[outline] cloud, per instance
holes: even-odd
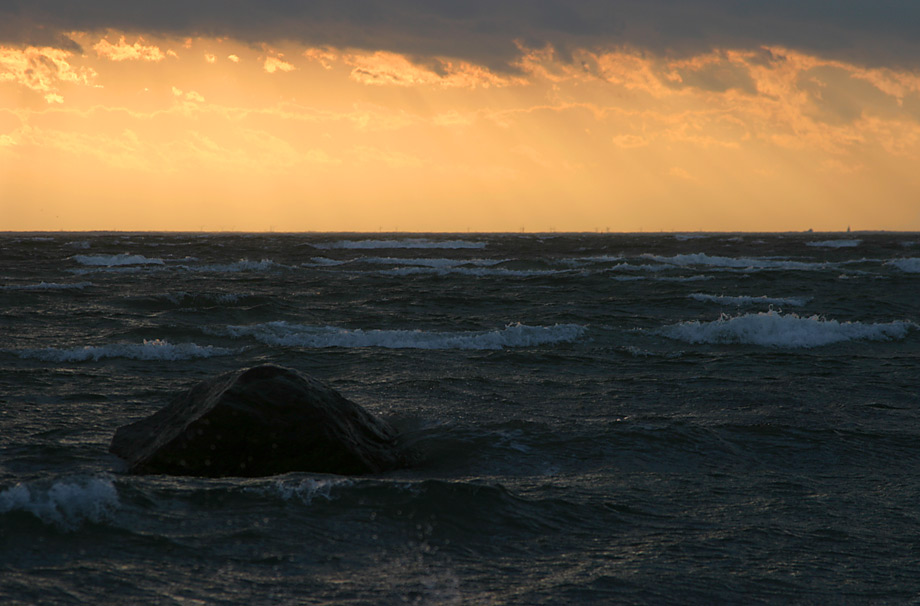
[[[114,61],[137,60],[158,62],[164,59],[166,55],[156,46],[142,44],[143,40],[141,37],[133,44],[128,44],[122,35],[116,44],[110,43],[107,39],[103,39],[93,46],[98,55]]]
[[[276,56],[268,56],[263,63],[263,68],[266,72],[271,74],[279,71],[286,72],[294,71],[296,68],[291,64]]]
[[[296,2],[292,0],[161,0],[155,3],[127,3],[120,0],[11,0],[0,7],[0,41],[76,49],[67,32],[104,30],[135,31],[171,37],[199,36],[228,37],[255,44],[288,40],[316,47],[329,46],[373,51],[380,50],[422,57],[451,57],[501,70],[512,69],[519,52],[515,39],[534,49],[550,44],[564,53],[573,48],[631,47],[648,49],[660,55],[681,56],[700,55],[714,48],[757,48],[763,45],[788,47],[869,66],[920,66],[920,40],[915,25],[920,22],[920,3],[897,0],[773,0],[769,2],[738,2],[734,0],[492,0],[375,0]],[[709,86],[719,86],[721,75],[710,75]]]
[[[46,47],[27,47],[22,49],[0,46],[0,82],[12,82],[43,94],[48,103],[58,103],[63,100],[57,93],[62,84],[75,84],[90,85],[96,77],[96,72],[90,68],[72,66],[70,62],[73,53],[62,49]]]

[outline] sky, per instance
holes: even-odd
[[[601,0],[421,1],[161,0],[153,4],[116,0],[5,0],[0,7],[0,231],[110,230],[147,231],[767,231],[920,230],[920,3],[904,1]]]

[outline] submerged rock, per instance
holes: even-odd
[[[116,431],[109,450],[129,463],[131,473],[210,476],[264,476],[296,471],[343,474],[375,473],[405,465],[405,460],[396,444],[396,430],[318,380],[280,366],[264,365],[230,372],[200,383],[151,416],[120,428]]]

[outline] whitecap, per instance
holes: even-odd
[[[193,265],[182,265],[181,268],[191,271],[202,272],[228,273],[249,272],[255,272],[268,271],[288,267],[277,263],[269,259],[263,259],[259,261],[252,261],[248,259],[241,259],[235,263],[221,264],[212,264],[195,266]]]
[[[569,273],[569,270],[520,270],[492,267],[444,267],[440,268],[434,267],[399,267],[385,270],[380,270],[379,273],[385,275],[402,276],[422,274],[449,275],[447,274],[464,275],[478,277],[534,277]]]
[[[72,258],[82,265],[104,267],[132,266],[141,265],[164,265],[165,263],[162,259],[156,258],[148,258],[142,255],[135,255],[125,253],[116,255],[76,255]]]
[[[741,296],[713,295],[701,293],[688,294],[688,298],[703,302],[712,302],[727,305],[738,305],[736,306],[758,304],[800,306],[805,305],[809,299],[798,297],[778,297],[756,296]]]
[[[171,344],[163,339],[145,340],[141,344],[133,343],[121,343],[98,346],[88,346],[69,348],[52,348],[11,350],[21,358],[58,362],[96,361],[107,358],[121,358],[151,361],[155,360],[176,361],[235,354],[235,350],[211,346],[201,346],[194,343]]]
[[[840,322],[836,320],[828,320],[819,316],[801,317],[793,313],[785,315],[771,310],[754,314],[745,314],[731,317],[724,314],[717,320],[709,322],[689,321],[667,326],[657,330],[657,334],[691,343],[725,344],[734,343],[759,345],[775,347],[808,348],[854,340],[884,341],[904,338],[910,329],[919,327],[911,321],[896,321],[885,323]]]
[[[332,347],[359,348],[374,347],[392,349],[473,350],[496,350],[505,348],[528,347],[574,341],[583,336],[586,330],[583,326],[571,324],[558,324],[551,326],[530,326],[518,323],[509,325],[500,330],[463,332],[447,331],[397,330],[376,330],[348,329],[331,326],[313,326],[277,321],[268,323],[242,326],[230,326],[212,331],[234,337],[251,337],[267,345],[313,348],[328,348]]]
[[[443,249],[480,249],[486,246],[486,242],[479,242],[460,240],[433,240],[421,238],[410,238],[395,240],[345,240],[328,243],[315,244],[315,248],[326,249]]]
[[[297,481],[276,480],[264,485],[246,487],[243,491],[268,496],[278,497],[286,501],[297,500],[309,506],[315,498],[320,497],[328,501],[332,499],[332,489],[337,487],[353,485],[353,481],[346,478],[309,478]]]
[[[859,246],[863,240],[855,239],[849,239],[847,240],[832,240],[811,242],[807,242],[806,245],[812,247],[837,248],[850,248]]]
[[[28,512],[47,524],[56,526],[64,530],[74,530],[87,521],[97,523],[110,518],[113,512],[119,508],[120,504],[116,488],[110,480],[102,478],[93,478],[86,480],[60,481],[45,487],[38,485],[18,484],[0,491],[0,514],[16,511]]]
[[[744,258],[713,256],[702,253],[695,253],[691,254],[681,254],[668,257],[647,254],[643,256],[660,262],[682,267],[695,266],[717,267],[734,269],[755,270],[819,270],[828,268],[828,264],[822,263],[793,261],[786,259]]]
[[[303,263],[302,266],[309,267],[338,266],[346,263],[346,261],[336,260],[325,257],[311,257],[311,263]]]
[[[907,273],[920,273],[920,258],[914,257],[912,258],[907,258],[893,259],[886,262],[887,265],[893,266]]]
[[[467,265],[488,267],[502,263],[506,261],[502,259],[459,259],[437,258],[409,258],[387,257],[367,257],[353,260],[356,262],[361,262],[375,264],[400,265],[418,267],[425,267],[439,269],[448,269]]]

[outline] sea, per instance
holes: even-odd
[[[30,604],[907,604],[920,602],[920,233],[405,234],[81,233],[0,233],[0,604]],[[366,477],[295,473],[263,478],[209,478],[131,475],[108,448],[115,429],[158,411],[177,394],[220,373],[267,362],[318,378],[400,431],[400,445],[416,457],[413,467]]]

